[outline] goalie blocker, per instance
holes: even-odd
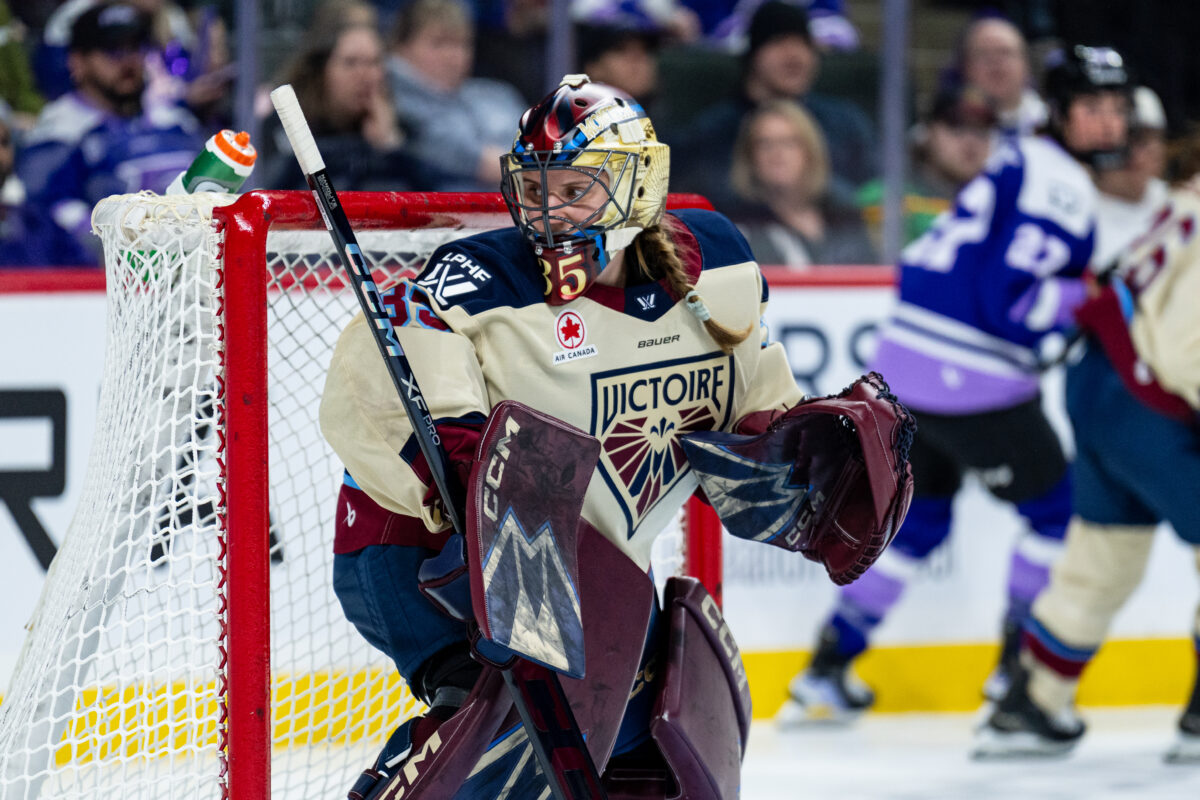
[[[799,552],[811,560],[823,563],[835,584],[848,584],[863,574],[896,535],[912,499],[913,483],[907,453],[917,426],[910,413],[898,401],[879,374],[871,372],[836,395],[806,399],[770,421],[762,435],[741,435],[714,431],[685,435],[682,442],[702,487],[725,527],[735,536]],[[741,427],[754,427],[755,419],[748,419]]]

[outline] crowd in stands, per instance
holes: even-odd
[[[884,188],[880,175],[880,143],[870,102],[818,86],[826,61],[855,53],[871,60],[842,0],[573,0],[575,68],[630,93],[646,106],[673,154],[672,190],[702,193],[743,228],[761,262],[803,267],[812,264],[867,264],[880,262]],[[222,0],[0,0],[0,122],[11,131],[15,155],[3,196],[6,244],[36,223],[46,244],[5,246],[0,263],[97,263],[99,254],[88,224],[91,206],[108,193],[163,189],[210,135],[233,124],[232,3]],[[264,95],[274,84],[294,84],[338,187],[349,190],[495,191],[499,178],[499,155],[509,147],[519,112],[543,93],[548,4],[533,0],[309,0],[307,33],[262,77],[258,168],[246,188],[304,188],[304,181]],[[935,85],[916,92],[904,197],[904,242],[917,238],[981,168],[996,137],[1036,132],[1047,121],[1028,44],[1016,23],[989,13],[969,23]],[[1157,174],[1139,177],[1162,158],[1149,153],[1149,167],[1134,167],[1108,178],[1115,209],[1144,202],[1138,187]],[[1166,117],[1147,132],[1146,149],[1162,148]],[[1149,184],[1148,206],[1163,195],[1162,182]],[[687,92],[666,92],[682,80],[697,84]]]

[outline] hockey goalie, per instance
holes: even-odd
[[[503,193],[515,226],[459,239],[434,252],[420,277],[385,294],[382,301],[422,389],[436,436],[460,485],[465,537],[450,534],[446,509],[363,315],[344,329],[330,366],[321,409],[322,430],[347,469],[336,518],[334,588],[348,618],[371,643],[386,653],[428,712],[403,723],[349,791],[352,799],[411,798],[679,797],[736,798],[750,717],[749,689],[737,648],[714,600],[693,579],[671,579],[660,602],[649,572],[651,544],[689,496],[701,488],[733,534],[801,553],[824,564],[834,582],[851,582],[875,560],[902,523],[912,489],[906,454],[914,423],[877,375],[866,376],[835,398],[802,399],[780,345],[762,340],[760,320],[768,289],[745,242],[728,220],[709,210],[664,213],[670,155],[638,102],[619,91],[574,74],[523,115],[513,148],[503,159]],[[566,764],[553,787],[541,772],[530,725],[556,732],[561,719],[524,719],[516,710],[505,677],[531,663],[556,672],[603,788],[579,792],[582,770]],[[555,708],[532,696],[533,708]]]

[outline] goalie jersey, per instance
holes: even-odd
[[[961,190],[952,209],[940,216],[931,229],[902,252],[899,268],[899,303],[881,333],[874,368],[883,374],[903,403],[924,412],[938,414],[970,414],[1008,407],[1033,398],[1038,393],[1038,344],[1048,333],[1066,328],[1084,292],[1080,276],[1088,264],[1094,245],[1097,192],[1087,171],[1053,141],[1039,136],[1002,139],[982,173]]]
[[[680,445],[680,435],[697,430],[730,430],[748,413],[788,409],[802,398],[781,346],[752,334],[729,354],[722,352],[693,313],[658,281],[619,288],[595,284],[583,297],[556,307],[543,302],[544,276],[528,244],[514,227],[464,238],[436,250],[416,282],[402,285],[385,296],[389,312],[453,464],[471,457],[456,446],[456,430],[478,428],[494,405],[506,399],[521,402],[584,430],[601,440],[601,456],[584,497],[583,516],[645,570],[653,541],[698,485]],[[344,330],[332,359],[321,407],[322,431],[346,467],[349,480],[386,511],[418,523],[426,532],[446,529],[430,498],[428,471],[419,455],[411,426],[361,313]],[[744,240],[728,220],[712,211],[675,211],[677,245],[696,288],[717,320],[733,330],[758,329],[768,290]],[[374,542],[355,540],[340,526],[334,550],[342,553]],[[420,542],[437,548],[442,532]]]

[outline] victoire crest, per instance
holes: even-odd
[[[601,442],[600,472],[623,507],[632,532],[655,505],[687,473],[688,463],[679,438],[686,433],[723,428],[729,418],[734,388],[734,363],[731,356],[717,353],[692,358],[660,362],[645,366],[594,375],[591,431]]]

